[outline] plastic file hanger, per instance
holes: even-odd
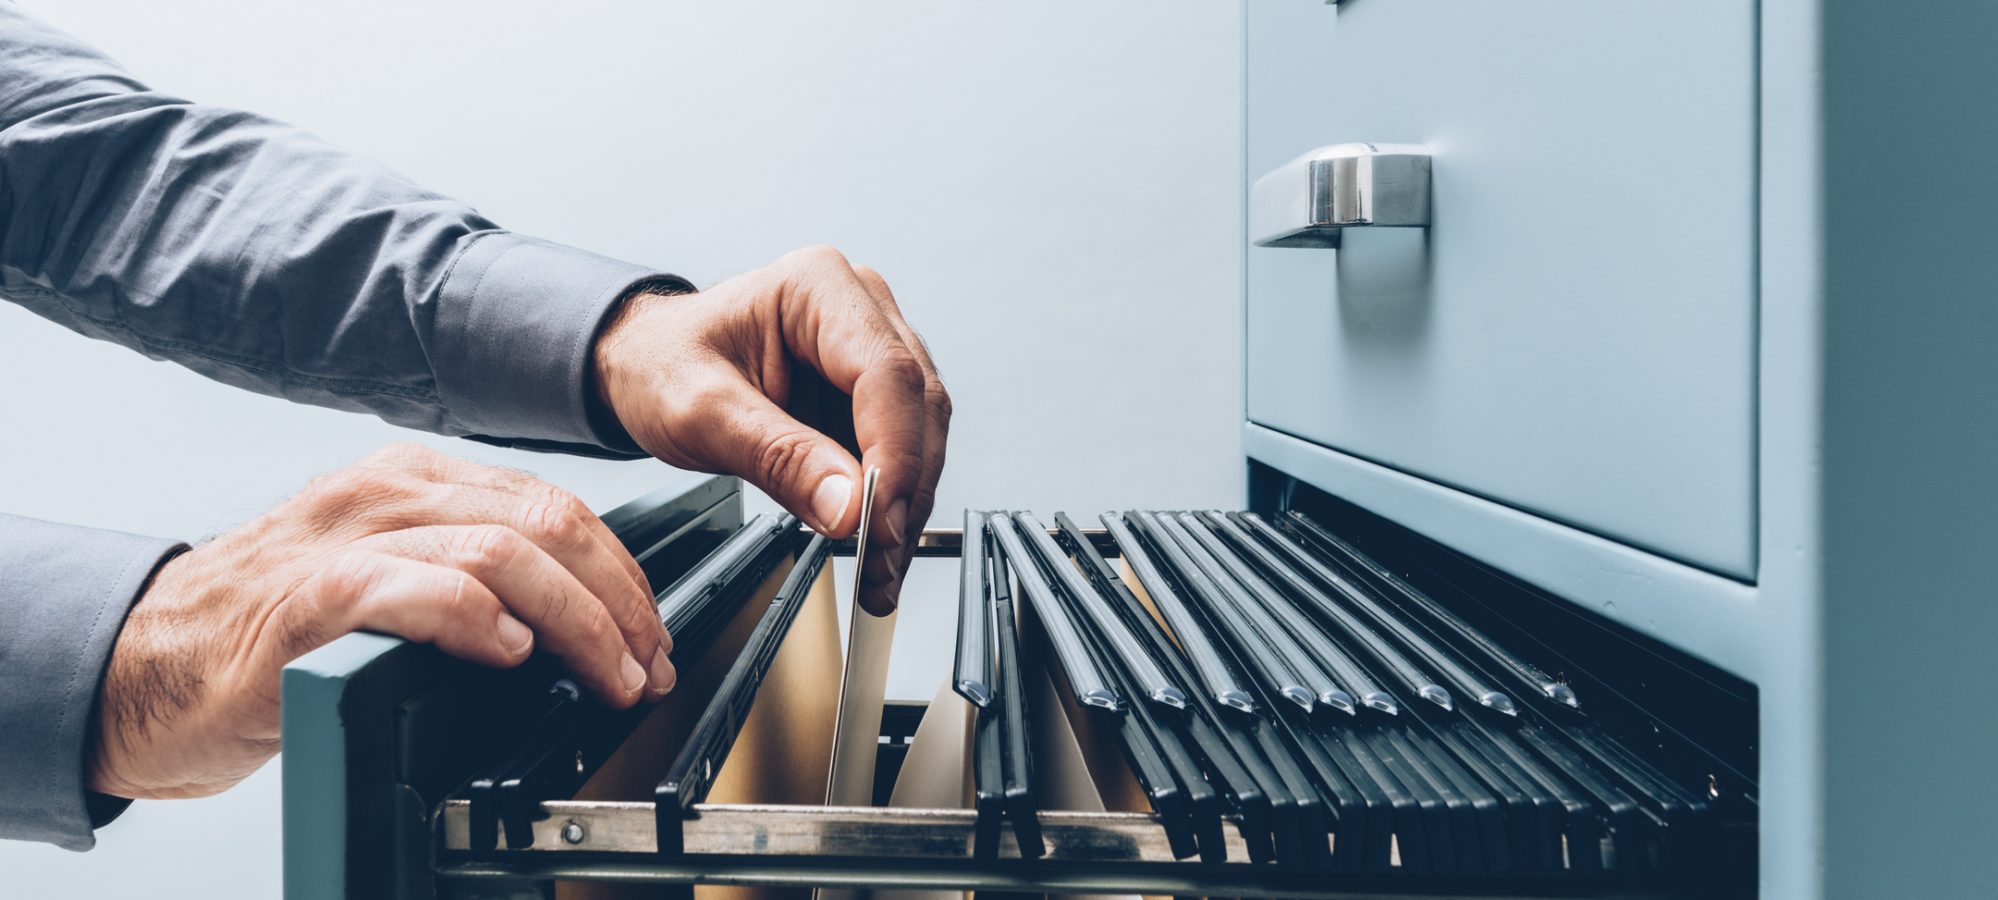
[[[495,846],[503,824],[508,847],[521,848],[533,845],[533,810],[543,800],[571,798],[649,712],[648,706],[599,715],[586,715],[588,705],[575,683],[564,677],[551,684],[543,711],[534,717],[526,745],[505,762],[468,782],[466,792],[473,805],[473,838],[482,849]],[[740,528],[658,598],[661,618],[676,641],[670,656],[682,667],[699,658],[747,597],[790,549],[783,536],[794,531],[796,518],[761,515]]]
[[[1217,536],[1210,521],[1192,514],[1178,516],[1181,524],[1244,590],[1246,599],[1258,603],[1273,620],[1360,704],[1390,715],[1399,714],[1400,704],[1395,698],[1377,685],[1371,675],[1363,670],[1288,598],[1282,596],[1230,547]]]
[[[998,692],[996,708],[1001,726],[999,737],[1005,815],[1011,823],[1023,858],[1036,859],[1047,853],[1038,818],[1039,805],[1034,788],[1034,771],[1028,735],[1024,676],[1020,669],[1021,654],[1008,560],[995,536],[987,548],[991,558],[992,588],[993,655]]]
[[[1022,513],[1014,516],[1025,541],[1054,575],[1056,583],[1073,604],[1073,612],[1078,625],[1098,638],[1099,658],[1109,665],[1120,666],[1133,696],[1141,696],[1175,713],[1186,709],[1185,693],[1167,677],[1157,663],[1141,650],[1123,622],[1104,604],[1038,521],[1030,514]]]
[[[683,823],[693,805],[702,799],[720,771],[754,701],[756,693],[796,615],[809,588],[829,557],[830,543],[822,536],[812,537],[751,634],[743,650],[724,677],[716,693],[655,792],[655,817],[659,852],[673,857],[683,849]]]
[[[1084,707],[1096,707],[1117,711],[1122,709],[1122,699],[1102,671],[1065,606],[1055,596],[1054,589],[1019,535],[1015,520],[1006,515],[994,514],[990,523],[1013,573],[1018,575],[1023,592],[1041,619],[1056,657],[1067,678],[1077,704]]]
[[[1447,710],[1453,707],[1448,690],[1383,637],[1352,614],[1310,586],[1304,577],[1288,562],[1279,558],[1242,528],[1236,517],[1223,518],[1211,516],[1210,521],[1292,597],[1302,605],[1317,612],[1322,622],[1358,643],[1414,695],[1429,701]]]
[[[987,516],[982,512],[967,509],[965,517],[961,548],[960,606],[952,688],[976,707],[985,708],[993,698],[990,623],[989,569],[985,554]]]

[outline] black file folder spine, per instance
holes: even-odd
[[[1299,532],[1334,554],[1336,559],[1361,579],[1373,582],[1395,603],[1439,635],[1456,642],[1464,652],[1482,655],[1501,671],[1508,674],[1542,697],[1578,709],[1580,702],[1571,688],[1495,642],[1489,640],[1458,617],[1350,545],[1303,516],[1294,514],[1290,522]]]
[[[1281,595],[1254,569],[1221,540],[1209,519],[1192,514],[1183,514],[1178,518],[1186,531],[1216,559],[1253,602],[1259,603],[1270,619],[1335,681],[1355,703],[1393,716],[1399,712],[1399,701],[1378,686],[1370,673],[1363,670],[1288,598]]]
[[[1118,711],[1122,709],[1122,698],[1105,676],[1083,639],[1078,625],[1056,595],[1043,570],[1018,533],[1019,525],[1010,516],[995,513],[989,521],[1013,573],[1019,577],[1022,591],[1032,605],[1047,633],[1049,642],[1079,705]]]
[[[1240,829],[1251,862],[1268,862],[1274,858],[1273,811],[1278,805],[1287,808],[1294,802],[1270,762],[1256,747],[1249,731],[1255,726],[1255,713],[1263,708],[1247,683],[1238,681],[1179,596],[1180,585],[1168,581],[1168,571],[1151,564],[1140,541],[1121,514],[1104,514],[1102,520],[1160,612],[1179,609],[1178,623],[1170,633],[1114,575],[1099,555],[1084,553],[1081,557],[1112,587],[1111,594],[1122,598],[1134,630],[1148,642],[1156,659],[1183,680],[1192,683],[1191,667],[1198,656],[1191,648],[1201,646],[1214,655],[1211,662],[1227,675],[1228,694],[1201,692],[1190,695],[1192,715],[1185,718],[1186,733],[1216,787],[1224,793],[1240,819]],[[1202,859],[1211,862],[1224,861],[1226,853],[1218,846],[1212,851],[1202,844]]]
[[[728,621],[727,612],[744,599],[790,549],[781,539],[796,530],[797,518],[764,514],[751,519],[700,565],[663,594],[658,603],[661,618],[675,642],[674,657],[701,652]]]
[[[1287,507],[1273,513],[1133,512],[1103,516],[1104,530],[1086,532],[1063,513],[1046,529],[1032,514],[966,511],[964,531],[926,532],[927,556],[962,555],[952,687],[972,708],[970,812],[900,818],[845,808],[790,812],[705,805],[807,592],[836,548],[787,517],[762,516],[725,538],[708,530],[657,571],[683,574],[659,598],[661,620],[675,627],[676,660],[701,653],[769,573],[796,556],[769,606],[744,613],[756,626],[645,805],[571,800],[595,767],[625,740],[644,710],[608,711],[567,683],[495,726],[497,766],[482,770],[447,804],[459,817],[440,845],[482,863],[513,865],[550,851],[585,850],[584,863],[647,864],[621,857],[657,845],[656,869],[684,873],[769,852],[753,835],[765,814],[798,816],[793,825],[837,839],[811,847],[791,840],[778,868],[817,858],[892,869],[910,852],[942,872],[1051,887],[1102,858],[1106,870],[1138,861],[1165,882],[1264,896],[1342,890],[1545,894],[1619,886],[1662,875],[1689,885],[1708,858],[1729,862],[1752,797],[1736,801],[1706,748],[1676,737],[1682,720],[1651,714],[1615,688],[1622,669],[1537,631],[1549,620],[1511,617],[1521,586],[1485,579],[1456,557],[1430,556],[1359,519],[1327,518],[1336,531]],[[1050,813],[1040,808],[1024,679],[1016,593],[1047,630],[1046,670],[1082,703],[1066,712],[1120,753],[1152,813]],[[550,829],[575,811],[630,820],[587,847]],[[557,676],[551,664],[496,675],[516,697]],[[1584,711],[1554,670],[1574,675],[1592,704]],[[1357,715],[1340,711],[1341,691],[1362,702]],[[1391,712],[1366,700],[1410,699]],[[876,778],[893,779],[892,755]]]
[[[556,679],[547,695],[549,705],[530,730],[533,738],[523,750],[468,783],[466,792],[474,807],[470,824],[481,849],[494,847],[503,824],[509,847],[532,846],[532,808],[543,801],[570,797],[638,724],[648,710],[637,708],[593,716],[585,714],[590,704],[571,680]],[[742,601],[789,550],[781,538],[795,528],[795,517],[762,515],[745,524],[668,589],[658,601],[663,621],[676,641],[671,655],[677,665],[687,665],[701,654]]]
[[[976,821],[973,836],[973,856],[982,859],[996,858],[1005,811],[1004,700],[999,689],[997,630],[993,609],[996,601],[992,582],[995,560],[987,548],[992,540],[986,529],[986,514],[967,509],[961,555],[962,574],[960,615],[954,689],[973,704],[972,778]],[[967,687],[976,680],[981,697],[967,694]]]
[[[1310,585],[1307,579],[1288,561],[1280,557],[1242,527],[1241,522],[1246,520],[1239,515],[1214,520],[1218,528],[1263,571],[1303,605],[1314,612],[1328,629],[1347,636],[1365,648],[1385,671],[1391,672],[1412,694],[1448,710],[1454,706],[1448,690],[1378,632]]]
[[[1184,654],[1195,680],[1219,704],[1243,712],[1256,712],[1248,691],[1241,687],[1241,678],[1228,664],[1178,594],[1166,584],[1158,566],[1139,542],[1122,515],[1110,512],[1100,518],[1116,542],[1124,559],[1149,595]]]
[[[1055,577],[1055,583],[1073,603],[1074,618],[1081,628],[1099,636],[1099,652],[1107,665],[1120,667],[1128,691],[1178,713],[1186,707],[1185,692],[1170,680],[1151,658],[1138,650],[1135,640],[1126,627],[1101,601],[1038,520],[1029,514],[1021,513],[1014,516],[1026,543],[1039,557],[1042,563]]]
[[[728,671],[682,749],[655,790],[655,816],[659,852],[673,857],[681,854],[683,846],[683,822],[693,805],[702,799],[726,761],[729,752],[755,700],[756,693],[816,577],[829,557],[830,544],[825,537],[815,535],[800,553],[792,569],[759,620],[742,653]]]
[[[1507,715],[1517,715],[1517,709],[1511,698],[1496,688],[1482,675],[1460,662],[1455,652],[1417,631],[1379,598],[1377,588],[1361,586],[1333,571],[1320,558],[1318,567],[1312,570],[1331,589],[1336,591],[1353,607],[1364,613],[1414,653],[1428,661],[1463,693],[1485,707]],[[1294,531],[1292,540],[1310,545],[1315,539],[1306,531]],[[1303,519],[1302,526],[1292,523],[1294,527],[1316,529],[1315,524]],[[1323,546],[1313,547],[1323,552]]]
[[[1315,710],[1318,698],[1300,667],[1310,665],[1296,648],[1279,645],[1273,637],[1266,636],[1229,595],[1223,577],[1211,565],[1203,566],[1191,541],[1174,532],[1177,523],[1149,512],[1137,512],[1134,517],[1187,589],[1186,594],[1205,615],[1210,633],[1232,649],[1241,666],[1260,674],[1265,696],[1281,697],[1309,713]]]
[[[1155,741],[1186,795],[1186,812],[1193,830],[1193,847],[1205,862],[1225,862],[1226,854],[1220,816],[1223,797],[1233,786],[1247,784],[1248,776],[1203,718],[1215,714],[1206,707],[1206,699],[1197,693],[1190,695],[1186,713],[1169,723],[1147,714],[1147,726],[1156,732]],[[1160,641],[1156,621],[1112,569],[1096,547],[1066,514],[1055,514],[1060,546],[1075,558],[1085,578],[1112,612],[1126,623],[1137,652],[1145,653],[1172,676],[1184,678],[1186,674],[1172,653],[1172,648]],[[1202,772],[1203,760],[1212,775]]]
[[[505,762],[470,782],[466,791],[470,804],[471,843],[476,849],[489,850],[497,846],[502,819],[500,792],[509,777],[547,752],[547,748],[569,730],[579,709],[580,692],[572,681],[564,679],[555,683],[544,698],[545,705],[540,713],[531,717],[532,724],[528,734],[537,738]],[[511,848],[531,845],[531,831],[524,836],[509,827],[508,844]]]
[[[989,573],[985,552],[987,516],[977,510],[966,510],[961,547],[960,604],[952,686],[955,692],[978,708],[985,708],[992,699],[992,675],[989,631],[991,627],[988,583]]]
[[[1166,834],[1174,858],[1186,858],[1198,852],[1189,794],[1198,792],[1202,801],[1213,804],[1213,789],[1194,771],[1190,784],[1181,775],[1192,767],[1174,735],[1166,732],[1159,717],[1184,711],[1184,695],[1174,691],[1178,705],[1166,704],[1155,715],[1155,704],[1137,701],[1126,706],[1127,716],[1102,713],[1101,725],[1116,736],[1130,768]],[[1114,686],[1127,695],[1149,695],[1153,701],[1161,700],[1159,688],[1143,686],[1165,684],[1165,674],[1142,648],[1101,594],[1077,572],[1073,562],[1033,517],[1022,514],[1016,518],[1025,531],[1029,547],[1040,554],[1042,564],[1058,574],[1063,594],[1056,599],[1069,604],[1081,636]]]
[[[1002,758],[1004,754],[1001,716],[996,708],[990,706],[974,709],[975,718],[972,747],[975,824],[973,836],[973,856],[982,859],[996,858],[1004,815],[1005,785]]]
[[[1020,666],[1021,656],[1007,554],[995,536],[987,549],[991,557],[993,605],[992,611],[994,659],[999,701],[992,709],[999,714],[1003,806],[1023,858],[1038,859],[1047,851],[1039,823],[1039,807],[1034,789],[1034,772],[1027,726],[1025,687]]]

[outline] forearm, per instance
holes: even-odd
[[[73,850],[88,849],[94,842],[92,828],[121,806],[90,800],[85,785],[89,736],[99,687],[114,643],[130,607],[159,563],[181,546],[178,542],[58,524],[0,514],[0,622],[0,691],[0,747],[0,838],[49,842]]]
[[[651,270],[504,231],[464,204],[425,190],[370,160],[349,154],[295,128],[250,114],[198,104],[150,90],[91,49],[0,2],[0,294],[77,331],[176,362],[228,384],[309,403],[376,414],[392,422],[438,433],[601,447],[618,439],[590,425],[588,379],[591,340],[608,310],[636,281],[662,277]]]

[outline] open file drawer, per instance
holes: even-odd
[[[363,636],[328,646],[286,673],[286,889],[288,897],[547,897],[562,884],[751,884],[1230,896],[1740,894],[1752,884],[1754,694],[1694,662],[1511,586],[1489,594],[1473,567],[1321,494],[1257,517],[1126,516],[1097,531],[994,516],[993,570],[980,562],[989,547],[946,531],[925,535],[927,555],[969,553],[957,683],[986,679],[983,711],[942,693],[910,754],[955,731],[962,804],[910,809],[718,802],[733,769],[760,752],[803,760],[827,745],[797,710],[768,715],[784,680],[799,683],[790,634],[759,669],[762,691],[728,689],[747,658],[722,628],[688,631],[680,691],[656,712],[624,717],[548,694],[551,671],[486,672],[450,663],[428,649]],[[750,551],[730,480],[716,479],[615,510],[606,520],[643,556],[671,616],[731,552],[735,609],[759,622],[798,594],[831,547],[778,528],[789,547]],[[1263,690],[1261,655],[1205,616],[1286,614],[1235,596],[1289,564],[1257,569],[1252,546],[1287,555],[1278,533],[1297,538],[1296,563],[1393,567],[1343,570],[1363,585],[1350,615],[1383,617],[1347,630],[1278,625],[1270,647],[1326,637],[1355,671],[1298,671],[1306,698]],[[1067,802],[1078,773],[1107,811]],[[782,764],[746,781],[750,791],[808,766]],[[1000,611],[1016,597],[1022,606],[1017,641]],[[1048,749],[1054,732],[1073,734],[1073,756]],[[1273,522],[1263,542],[1229,537]],[[725,738],[702,743],[718,708]],[[1238,687],[1258,709],[1227,711]],[[1017,739],[1029,757],[988,752]],[[1361,644],[1384,639],[1400,651],[1379,654]],[[760,570],[751,559],[797,556]],[[1306,608],[1305,592],[1274,588]]]

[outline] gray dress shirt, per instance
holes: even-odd
[[[342,151],[298,129],[245,112],[205,106],[151,90],[95,50],[0,1],[0,295],[77,332],[170,360],[224,383],[306,403],[372,413],[398,425],[524,447],[631,457],[635,448],[621,431],[592,414],[588,368],[595,331],[617,301],[639,287],[689,289],[685,282],[649,269],[505,231],[462,203],[429,192],[372,161]],[[0,515],[0,836],[88,849],[95,829],[125,804],[87,793],[82,778],[97,689],[125,614],[152,572],[181,543]]]

